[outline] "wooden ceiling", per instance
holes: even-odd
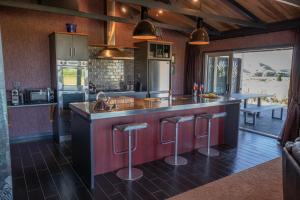
[[[236,19],[242,22],[249,23],[249,27],[253,28],[250,23],[268,25],[272,23],[285,22],[288,20],[300,19],[300,0],[158,0],[163,5],[174,6],[169,10],[167,6],[166,9],[159,9],[156,4],[158,1],[150,0],[132,2],[134,1],[118,0],[120,7],[126,7],[129,11],[125,13],[121,12],[121,16],[124,17],[139,18],[139,12],[142,5],[149,8],[149,16],[155,21],[188,29],[193,29],[196,25],[196,15],[187,13],[184,15],[181,9],[191,9],[194,11],[198,11],[208,17],[203,17],[206,26],[210,31],[219,32],[225,32],[247,28],[247,24],[239,23],[233,23]],[[222,19],[222,17],[227,18],[230,19],[227,21]],[[176,8],[178,8],[178,13],[176,9]]]

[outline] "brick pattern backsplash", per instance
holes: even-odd
[[[96,56],[101,48],[95,47],[90,47],[89,50],[90,54],[89,65],[88,70],[89,68],[89,81],[96,85],[97,89],[102,90],[132,90],[134,82],[134,64],[133,60],[127,60],[105,59],[98,59]]]

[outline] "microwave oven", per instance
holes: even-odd
[[[54,101],[54,91],[49,88],[45,89],[35,89],[27,90],[26,93],[26,102],[29,103],[33,104],[34,103],[53,103]]]

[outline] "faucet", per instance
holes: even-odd
[[[101,91],[97,93],[96,98],[96,104],[94,106],[94,110],[110,110],[113,108],[109,105],[110,97],[107,97],[103,91]]]
[[[109,99],[105,94],[103,91],[101,91],[97,93],[96,97],[96,101],[99,101],[101,96],[105,98],[101,98],[101,100],[106,101],[110,100]]]

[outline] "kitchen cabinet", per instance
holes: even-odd
[[[50,39],[51,47],[55,49],[54,50],[56,53],[56,59],[61,60],[88,60],[88,36],[86,35],[80,34],[60,33],[54,33],[50,35]]]

